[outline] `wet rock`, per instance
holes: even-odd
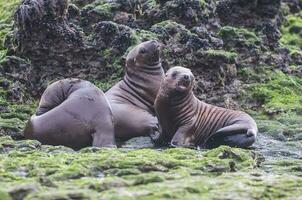
[[[38,187],[36,185],[32,185],[28,184],[29,185],[24,185],[16,186],[10,189],[9,193],[13,200],[22,200],[31,193],[34,193],[38,191]]]

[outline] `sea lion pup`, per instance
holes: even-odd
[[[122,80],[115,85],[108,91],[105,94],[112,108],[115,124],[116,137],[120,140],[127,140],[134,137],[143,136],[148,136],[159,130],[158,129],[158,121],[155,115],[153,104],[160,86],[160,82],[164,75],[164,71],[161,65],[159,43],[153,40],[141,43],[131,50],[127,56],[125,69],[126,69],[125,75]]]
[[[31,117],[28,122],[24,132],[24,136],[29,139],[35,139],[44,144],[57,145],[62,145],[70,147],[74,149],[78,149],[92,145],[98,147],[115,147],[114,130],[113,118],[111,108],[103,92],[90,82],[78,79],[64,79],[49,85],[42,95],[36,114]]]
[[[214,148],[220,145],[228,145],[234,147],[248,147],[254,143],[258,132],[256,123],[249,115],[243,112],[226,109],[207,104],[197,99],[193,93],[194,77],[192,73],[189,69],[181,67],[174,67],[167,71],[165,77],[162,81],[161,86],[155,101],[155,110],[162,129],[162,135],[153,135],[152,138],[156,141],[162,142],[160,141],[170,142],[171,145],[175,147],[189,147]]]

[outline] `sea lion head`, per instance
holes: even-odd
[[[157,67],[160,63],[160,45],[157,41],[153,40],[143,42],[138,45],[128,53],[126,60],[126,68],[135,68],[135,69],[147,67],[148,68],[153,67]]]
[[[178,95],[179,94],[186,94],[192,91],[194,83],[194,76],[191,71],[190,69],[179,66],[178,66],[171,68],[167,71],[163,80],[162,81],[162,87],[167,93],[172,94]]]

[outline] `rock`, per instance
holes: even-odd
[[[281,2],[280,0],[275,0],[271,1],[263,0],[223,0],[218,2],[216,11],[221,21],[225,24],[239,26],[252,27],[260,23],[265,19],[273,19],[278,13],[280,8]]]
[[[9,193],[13,200],[22,200],[31,193],[34,193],[38,191],[38,187],[35,185],[25,184],[27,185],[22,185],[16,186],[10,189],[9,192]]]

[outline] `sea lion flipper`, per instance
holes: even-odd
[[[234,147],[238,147],[245,148],[250,146],[255,142],[256,136],[256,130],[249,128],[244,124],[235,124],[220,129],[217,131],[211,136],[208,139],[205,143],[205,147],[208,148],[215,148],[221,145],[226,145]]]
[[[109,133],[106,133],[98,131],[94,133],[93,134],[93,139],[92,146],[95,147],[103,147],[116,148],[116,145],[114,135]]]
[[[176,132],[171,141],[171,146],[176,147],[185,147],[190,148],[194,147],[193,138],[193,136],[186,127],[180,127]]]

